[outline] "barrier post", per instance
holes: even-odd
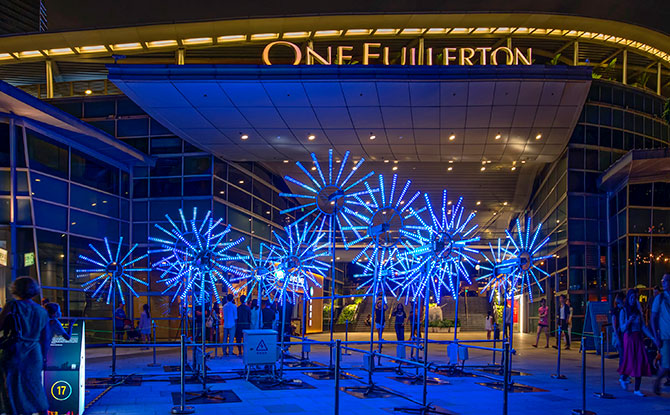
[[[349,321],[347,318],[345,321],[345,343],[348,344],[348,329]],[[345,352],[341,354],[344,355],[350,355],[350,353],[349,352],[345,350]]]
[[[508,415],[508,408],[509,386],[509,360],[510,346],[508,342],[503,341],[503,399],[503,415]]]
[[[149,364],[148,363],[148,367],[157,367],[161,365],[156,363],[156,325],[155,320],[152,320],[153,326],[153,362]]]
[[[180,405],[172,408],[171,411],[172,414],[190,414],[195,412],[194,407],[190,406],[185,406],[185,353],[186,355],[185,346],[185,336],[182,332],[180,343]]]
[[[557,337],[558,335],[557,344],[558,353],[557,356],[557,367],[556,374],[552,374],[551,377],[555,379],[563,380],[568,378],[566,376],[561,374],[561,351],[562,335],[562,331],[560,325],[558,328],[558,332]]]
[[[601,392],[594,393],[594,396],[603,399],[614,399],[614,395],[605,392],[605,349],[604,332],[601,332],[600,338],[600,342],[601,368]]]
[[[582,409],[573,409],[572,412],[573,415],[595,415],[595,412],[586,410],[586,361],[585,338],[583,333],[582,335],[581,342],[582,364]]]
[[[337,338],[336,342],[335,371],[335,385],[334,408],[334,414],[339,415],[339,386],[340,374],[341,352],[341,340]]]

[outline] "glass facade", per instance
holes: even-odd
[[[540,174],[527,212],[533,219],[534,224],[544,222],[542,234],[551,238],[543,254],[553,256],[545,262],[545,270],[552,276],[540,281],[545,294],[541,293],[537,285],[532,287],[534,304],[529,307],[529,330],[534,331],[537,326],[537,302],[542,298],[547,298],[553,316],[561,293],[567,295],[574,310],[573,327],[581,328],[587,301],[597,301],[616,291],[631,287],[630,281],[620,277],[622,272],[630,274],[631,267],[617,259],[616,263],[622,266],[613,276],[610,287],[607,272],[608,241],[617,241],[617,234],[624,243],[614,242],[613,258],[626,257],[627,250],[626,227],[631,210],[636,217],[638,233],[652,217],[632,209],[627,209],[625,201],[616,212],[623,211],[617,221],[624,233],[613,232],[608,239],[607,224],[607,194],[598,188],[598,179],[605,170],[630,150],[668,147],[670,143],[670,132],[667,120],[662,117],[665,100],[660,96],[613,82],[594,80],[582,112],[565,151],[558,161],[546,167]],[[649,224],[643,231],[649,239]],[[639,242],[649,244],[647,240],[640,239]],[[652,206],[650,198],[647,207]],[[644,278],[649,279],[647,271]]]

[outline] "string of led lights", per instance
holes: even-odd
[[[305,300],[311,299],[310,287],[314,286],[318,287],[322,286],[318,279],[325,277],[330,265],[317,258],[328,256],[328,242],[321,242],[325,234],[323,230],[325,221],[325,216],[317,227],[314,222],[305,222],[301,225],[293,225],[284,228],[286,236],[279,235],[276,231],[272,231],[278,243],[274,250],[274,254],[271,260],[274,264],[274,277],[268,280],[268,297],[283,304],[288,301],[295,304],[299,294],[303,293]]]
[[[272,260],[276,255],[274,246],[261,243],[259,248],[259,252],[257,256],[252,253],[251,248],[247,245],[247,251],[248,255],[241,260],[245,267],[240,267],[234,264],[230,264],[230,268],[238,271],[230,276],[229,280],[231,284],[242,283],[234,289],[235,294],[245,291],[247,298],[252,298],[255,290],[259,299],[259,301],[268,286],[271,285],[274,278],[274,271],[275,265]]]
[[[174,222],[167,213],[165,217],[172,227],[167,229],[159,224],[154,225],[166,235],[161,238],[157,237],[149,237],[150,242],[157,243],[157,247],[149,250],[150,254],[156,253],[165,255],[151,266],[163,272],[157,281],[168,285],[162,294],[174,290],[172,301],[179,297],[183,301],[192,293],[195,301],[211,301],[213,295],[216,302],[221,302],[215,283],[220,282],[227,288],[232,290],[232,285],[227,278],[228,273],[239,276],[245,275],[238,268],[227,265],[226,261],[243,261],[247,256],[238,254],[232,254],[228,252],[243,241],[243,236],[225,243],[225,238],[230,232],[230,224],[220,231],[222,219],[214,220],[209,210],[201,221],[197,217],[197,208],[193,207],[193,217],[189,221],[184,217],[183,209],[179,209],[180,222]]]
[[[509,300],[512,293],[510,286],[511,279],[505,275],[510,273],[512,269],[510,264],[511,254],[509,249],[510,245],[510,241],[506,238],[506,245],[503,246],[499,237],[497,240],[497,247],[495,247],[489,242],[490,257],[484,250],[480,252],[488,265],[478,264],[477,269],[486,271],[476,281],[486,281],[486,285],[482,289],[482,291],[489,290],[489,301],[493,301],[495,293],[507,296]],[[508,264],[506,267],[502,264]]]
[[[83,254],[78,257],[83,267],[76,270],[77,278],[94,275],[90,280],[82,284],[82,288],[87,292],[92,291],[91,297],[99,299],[104,296],[108,305],[113,295],[117,291],[122,303],[126,304],[123,294],[123,285],[136,297],[140,297],[132,286],[132,281],[148,287],[148,283],[133,276],[134,272],[150,272],[151,268],[139,268],[133,265],[147,257],[147,253],[132,259],[132,254],[139,244],[135,244],[121,257],[123,237],[119,239],[115,252],[113,253],[107,238],[105,236],[104,241],[106,255],[100,252],[93,244],[89,244],[89,248],[96,254],[98,258],[92,258]]]

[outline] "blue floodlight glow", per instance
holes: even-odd
[[[321,287],[318,277],[324,278],[330,265],[318,259],[328,255],[328,242],[322,243],[325,218],[324,216],[318,228],[314,228],[314,223],[305,222],[301,225],[295,225],[284,228],[287,236],[283,237],[273,230],[274,235],[278,243],[271,259],[274,263],[272,277],[268,279],[269,285],[268,296],[274,301],[295,303],[298,296],[301,292],[309,301],[311,286]]]
[[[183,301],[191,294],[194,300],[210,301],[213,296],[216,302],[221,302],[215,283],[220,282],[229,289],[233,288],[226,277],[228,273],[239,276],[245,275],[239,268],[228,266],[226,261],[243,261],[247,256],[227,252],[244,241],[243,237],[226,242],[225,237],[230,233],[230,224],[221,230],[221,219],[214,220],[209,210],[201,221],[197,219],[197,208],[193,207],[192,219],[186,220],[183,211],[179,209],[180,221],[175,222],[166,213],[165,217],[171,226],[168,230],[159,224],[154,225],[166,235],[161,238],[155,237],[149,237],[150,241],[156,243],[159,247],[149,250],[149,253],[159,253],[165,256],[154,263],[153,267],[163,272],[157,281],[165,283],[167,287],[162,294],[174,290],[173,302],[178,296]]]
[[[402,292],[406,295],[421,296],[426,295],[426,288],[438,299],[442,296],[443,289],[453,296],[457,295],[458,288],[461,278],[471,283],[466,265],[476,266],[477,260],[470,254],[477,254],[479,250],[473,249],[470,245],[479,241],[480,237],[475,235],[478,225],[471,223],[475,216],[474,211],[464,218],[463,197],[459,198],[457,203],[454,207],[447,200],[447,190],[442,191],[442,202],[440,211],[436,212],[428,195],[424,193],[426,207],[417,211],[410,207],[410,216],[416,219],[419,224],[410,226],[400,231],[415,248],[407,250],[403,255],[407,256],[411,255],[417,259],[417,265],[409,275]],[[424,221],[421,214],[427,213],[429,217],[428,221]]]
[[[82,284],[82,288],[87,292],[92,291],[91,298],[106,298],[106,303],[109,304],[113,294],[117,291],[122,303],[125,304],[125,300],[123,294],[123,286],[127,287],[135,297],[139,296],[130,283],[135,282],[148,287],[148,283],[133,276],[133,272],[148,272],[152,270],[148,268],[138,268],[133,265],[141,260],[147,258],[147,254],[132,259],[132,252],[137,248],[138,244],[134,245],[121,257],[121,249],[123,237],[120,238],[115,252],[112,252],[107,238],[105,236],[104,241],[106,255],[102,253],[91,244],[89,244],[90,249],[98,256],[91,258],[81,254],[79,258],[86,267],[77,269],[76,272],[77,278],[93,274],[93,277],[88,281]]]
[[[348,204],[356,204],[354,198],[356,194],[353,189],[375,173],[372,172],[352,181],[355,172],[359,170],[365,160],[364,158],[359,159],[350,170],[346,173],[346,165],[351,153],[346,151],[339,167],[333,165],[333,150],[330,148],[328,156],[328,170],[325,172],[314,153],[311,154],[314,169],[318,174],[317,178],[300,162],[295,163],[310,181],[305,183],[290,176],[285,176],[286,180],[299,186],[303,192],[299,193],[280,193],[280,196],[302,199],[308,199],[306,204],[282,210],[281,214],[288,213],[299,210],[305,212],[293,224],[297,224],[314,215],[313,222],[317,222],[323,217],[333,217],[339,228],[341,237],[346,249],[348,246],[344,228],[352,230],[356,238],[360,237],[358,230],[353,224],[349,214],[345,208]]]

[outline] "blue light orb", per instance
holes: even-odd
[[[138,244],[133,245],[122,257],[121,252],[123,237],[119,239],[116,250],[112,252],[107,238],[105,236],[104,241],[106,255],[102,253],[91,244],[89,244],[90,249],[98,256],[93,258],[83,255],[78,256],[83,266],[75,271],[78,278],[94,274],[90,280],[82,284],[82,288],[87,292],[92,292],[90,297],[99,299],[104,297],[108,305],[116,289],[122,303],[126,304],[123,294],[124,285],[135,297],[139,296],[132,286],[133,281],[148,287],[148,283],[133,276],[134,272],[150,272],[151,268],[138,268],[134,264],[146,258],[147,254],[132,259],[132,255]]]

